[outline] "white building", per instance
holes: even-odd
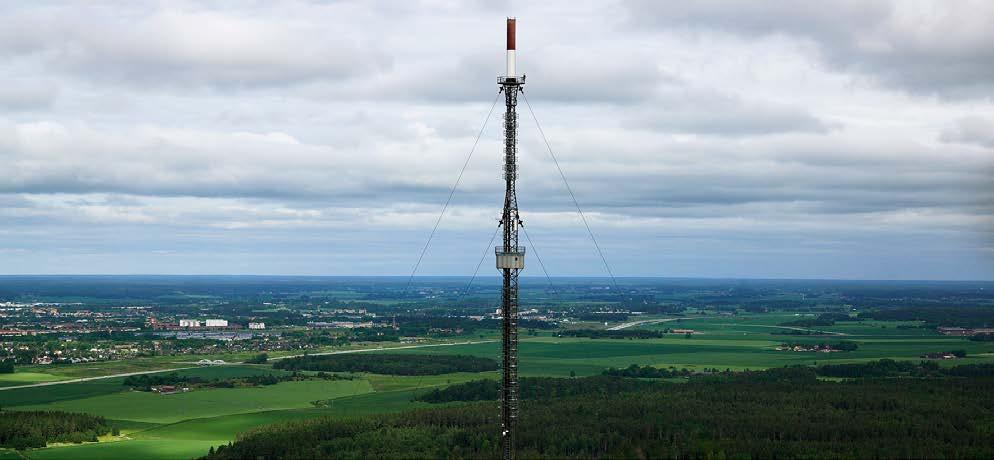
[[[223,319],[207,319],[206,322],[206,327],[227,327],[228,325],[228,321]]]
[[[259,322],[249,322],[248,324],[248,328],[251,329],[259,329],[257,330],[265,329],[265,323]]]
[[[189,327],[193,328],[200,327],[202,323],[198,320],[194,319],[181,319],[179,323],[180,328],[181,327]]]

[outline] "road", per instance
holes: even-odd
[[[446,343],[415,345],[396,347],[372,348],[349,350],[334,351],[328,352],[310,353],[306,356],[332,355],[337,354],[345,354],[365,352],[389,350],[394,350],[418,348],[461,345],[468,345],[495,342],[497,340],[483,340],[481,341],[474,341]],[[299,357],[306,355],[291,355],[289,356],[285,356],[272,358],[271,360],[275,360]]]
[[[39,383],[4,387],[0,387],[0,391],[36,387],[82,382],[119,377],[125,377],[137,375],[160,373],[186,369],[192,369],[200,366],[190,366],[184,367],[123,373],[109,375]],[[496,340],[486,340],[482,341],[472,341],[434,344],[414,345],[395,347],[373,348],[337,351],[316,353],[308,354],[308,356],[342,354],[378,351],[433,347],[476,344],[493,342]],[[305,356],[303,355],[292,355],[274,358],[271,360],[275,360]],[[190,364],[196,362],[180,362],[180,364]],[[241,363],[224,363],[228,365]]]
[[[132,372],[101,376],[74,379],[39,383],[4,387],[0,387],[0,391],[12,390],[15,389],[37,387],[73,383],[120,377],[167,372],[185,369],[190,369],[196,367],[181,367],[179,368],[173,368],[156,370]]]
[[[674,321],[682,319],[694,319],[688,317],[686,318],[674,318],[656,319],[635,321],[626,323],[606,329],[610,331],[622,330],[631,327],[639,325],[648,324],[652,324],[668,322]]]
[[[755,327],[774,328],[801,331],[827,335],[845,336],[850,334],[840,332],[827,331],[812,329],[807,329],[798,327],[784,326],[735,324],[729,323],[715,323],[715,325],[727,325],[739,327]],[[639,325],[669,322],[681,319],[696,319],[700,317],[685,317],[683,318],[672,318],[635,321],[621,324],[607,329],[612,331],[616,330],[620,330]]]

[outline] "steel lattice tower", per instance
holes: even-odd
[[[519,216],[516,195],[517,163],[517,140],[518,118],[516,110],[518,95],[524,83],[524,77],[515,76],[515,18],[507,18],[507,74],[498,78],[498,83],[505,96],[504,137],[504,176],[506,188],[503,210],[500,224],[503,228],[502,245],[495,248],[496,268],[501,271],[503,279],[501,304],[502,322],[502,380],[500,400],[501,406],[501,447],[504,459],[513,459],[519,398],[518,387],[518,351],[519,275],[524,266],[525,247],[518,245],[518,230],[522,222]]]

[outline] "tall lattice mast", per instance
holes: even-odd
[[[500,224],[503,228],[502,245],[495,248],[496,266],[502,273],[503,280],[501,306],[502,321],[502,350],[501,421],[502,429],[501,438],[503,458],[513,459],[516,426],[518,411],[518,355],[519,273],[524,267],[525,248],[518,245],[518,228],[522,223],[519,216],[516,195],[517,163],[517,117],[516,108],[518,94],[524,83],[524,77],[516,76],[515,61],[515,18],[507,18],[507,66],[506,75],[497,79],[505,98],[506,108],[504,118],[504,176],[506,187],[503,211]]]

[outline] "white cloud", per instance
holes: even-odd
[[[317,79],[335,80],[360,75],[390,65],[384,55],[367,43],[350,39],[344,23],[335,24],[335,33],[329,33],[328,25],[296,18],[245,14],[235,11],[220,11],[202,7],[184,8],[177,3],[148,8],[133,5],[129,8],[121,8],[117,5],[92,5],[75,8],[40,8],[6,16],[3,26],[8,31],[0,48],[13,57],[40,57],[52,68],[72,73],[87,79],[157,86],[209,85],[218,88],[261,85],[277,85]]]

